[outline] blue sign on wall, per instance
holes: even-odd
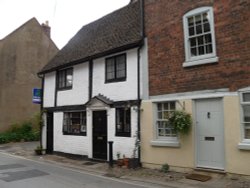
[[[41,104],[42,89],[34,88],[33,89],[33,98],[32,99],[33,103],[40,104]]]

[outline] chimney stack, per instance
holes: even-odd
[[[49,25],[49,22],[48,21],[44,21],[46,22],[41,24],[43,25],[41,25],[46,35],[50,38],[50,35],[51,29]]]

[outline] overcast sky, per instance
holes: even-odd
[[[48,20],[51,27],[51,36],[53,40],[60,49],[67,43],[82,26],[95,20],[115,10],[128,4],[130,0],[0,0],[0,39],[4,38],[7,35],[13,31],[31,18],[36,17],[40,24],[41,24]]]

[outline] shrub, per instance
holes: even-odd
[[[169,165],[166,163],[162,165],[161,171],[165,173],[167,173],[169,170]]]
[[[3,133],[0,133],[0,144],[11,142],[18,142],[22,140],[25,141],[38,141],[40,136],[40,133],[38,128],[36,127],[39,125],[35,125],[34,122],[30,121],[26,121],[20,124],[13,124],[11,128],[7,131]],[[40,123],[40,120],[39,121]]]

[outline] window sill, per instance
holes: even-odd
[[[155,146],[166,147],[172,147],[176,148],[180,147],[180,142],[178,141],[159,140],[153,140],[150,142],[151,146]]]
[[[118,137],[131,137],[131,134],[129,133],[116,133],[115,136]]]
[[[76,136],[86,136],[86,132],[82,133],[71,133],[63,132],[63,135],[67,135]]]
[[[187,67],[201,65],[206,64],[217,63],[219,58],[217,57],[211,57],[213,58],[208,58],[204,59],[196,60],[185,61],[183,64],[183,67]]]
[[[240,142],[238,145],[238,149],[243,150],[250,150],[250,143],[244,143]]]

